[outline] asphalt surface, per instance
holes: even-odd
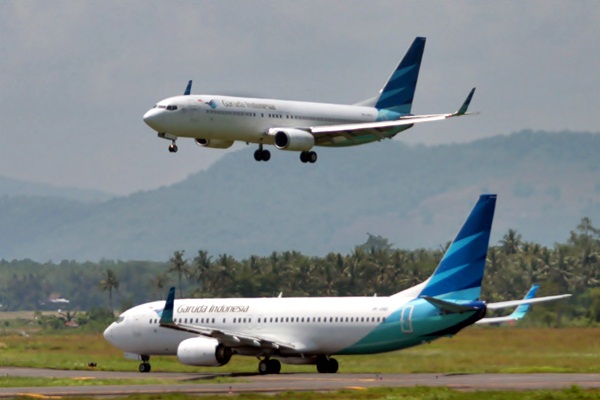
[[[274,393],[290,391],[322,391],[346,389],[358,390],[374,387],[399,387],[428,386],[447,387],[459,390],[518,390],[541,389],[561,389],[576,385],[583,388],[600,388],[600,374],[458,374],[454,375],[432,374],[316,374],[304,373],[275,375],[204,373],[155,373],[141,374],[136,372],[80,371],[71,371],[44,369],[10,368],[0,368],[0,376],[57,378],[78,380],[109,379],[162,379],[179,381],[175,384],[153,384],[76,386],[0,388],[0,398],[13,397],[19,395],[46,396],[112,396],[139,393],[170,393],[174,392],[196,394],[259,393]],[[210,383],[215,377],[231,377],[234,381],[230,383]]]

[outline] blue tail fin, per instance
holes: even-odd
[[[414,41],[404,57],[383,88],[375,105],[378,110],[384,109],[396,112],[402,114],[410,114],[413,100],[426,39],[422,37],[417,37]]]
[[[477,300],[480,294],[492,223],[495,209],[496,195],[482,195],[456,237],[444,255],[438,266],[420,294],[422,296],[445,298],[456,300]]]

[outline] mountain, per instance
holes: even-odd
[[[498,241],[509,228],[516,229],[526,240],[548,245],[565,240],[585,215],[597,223],[600,215],[600,135],[585,133],[549,133],[526,131],[462,144],[434,146],[408,146],[397,140],[345,149],[318,149],[319,161],[315,164],[301,164],[296,153],[275,152],[268,163],[256,163],[251,155],[254,148],[227,154],[207,170],[194,174],[174,185],[97,203],[87,203],[26,196],[0,198],[0,258],[11,258],[96,260],[101,258],[166,260],[175,250],[183,249],[190,258],[201,248],[213,254],[226,253],[242,259],[252,254],[263,255],[276,251],[295,250],[312,255],[350,251],[355,245],[365,242],[369,233],[387,237],[397,248],[438,247],[452,239],[480,193],[497,193],[499,197],[492,241]]]
[[[84,189],[65,187],[58,187],[50,185],[38,183],[27,182],[0,176],[0,196],[33,196],[44,197],[61,198],[83,202],[99,202],[108,200],[116,195],[96,190]]]

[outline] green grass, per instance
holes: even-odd
[[[503,391],[463,392],[445,388],[414,387],[416,388],[378,388],[362,390],[346,390],[331,392],[289,392],[277,394],[236,394],[235,398],[243,400],[289,399],[294,400],[329,400],[344,399],[379,400],[460,400],[558,400],[600,400],[600,390],[585,390],[575,387],[558,391],[539,390],[535,391]],[[134,395],[122,397],[112,397],[113,399],[124,400],[197,400],[198,396],[185,394],[169,393],[168,394]],[[200,398],[208,400],[228,398],[232,395],[204,395]],[[92,399],[92,397],[69,397],[69,399]],[[21,399],[32,399],[28,396],[22,396]]]
[[[396,352],[362,356],[338,356],[341,373],[471,373],[574,372],[585,373],[600,372],[600,328],[541,329],[537,328],[482,328],[474,327],[465,330],[451,339],[444,338],[432,343]],[[57,335],[0,336],[0,366],[10,366],[81,370],[86,370],[88,362],[97,362],[97,370],[136,371],[139,363],[124,358],[122,352],[108,344],[100,334],[80,334],[69,333]],[[254,372],[257,368],[256,358],[235,356],[228,365],[216,368],[197,368],[180,365],[176,357],[152,357],[152,371],[187,372]],[[315,372],[314,366],[300,366],[282,365],[282,372]]]

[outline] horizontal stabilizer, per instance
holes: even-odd
[[[482,308],[476,304],[460,304],[435,298],[430,296],[420,296],[422,298],[438,308],[446,312],[451,313],[461,313],[475,311]]]

